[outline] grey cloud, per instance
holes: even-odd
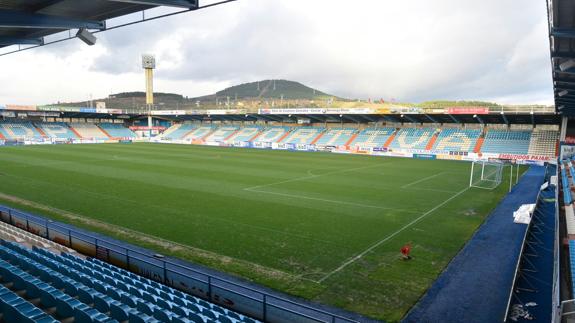
[[[171,62],[170,67],[157,70],[158,78],[183,81],[236,83],[271,78],[293,79],[337,95],[350,97],[395,98],[412,102],[436,99],[460,99],[551,98],[550,70],[545,25],[545,3],[530,1],[519,4],[514,0],[462,1],[455,0],[415,1],[396,3],[362,0],[352,2],[323,1],[325,8],[319,11],[320,6],[305,6],[310,2],[301,0],[300,6],[289,5],[287,1],[250,0],[155,22],[105,33],[100,42],[108,51],[93,63],[91,70],[113,74],[139,72],[139,55],[172,35],[180,35],[177,48],[162,50],[159,60]],[[365,12],[378,9],[379,13]]]

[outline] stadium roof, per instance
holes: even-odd
[[[106,30],[106,20],[161,6],[179,7],[191,10],[198,8],[198,0],[0,0],[0,48],[12,45],[42,45],[45,41],[44,37],[64,31],[79,29],[98,30]]]
[[[554,92],[556,111],[564,115],[575,115],[575,0],[547,0],[548,8],[549,34],[552,67],[552,71],[554,86]]]
[[[287,115],[265,114],[250,113],[246,114],[209,114],[180,115],[164,115],[158,114],[153,117],[171,120],[180,121],[259,121],[296,123],[301,119],[308,119],[312,123],[364,123],[375,122],[417,124],[435,124],[439,123],[446,124],[504,124],[533,125],[537,124],[556,125],[560,123],[560,116],[555,114],[510,114],[505,116],[498,114],[481,115],[463,114],[459,115],[437,114],[411,114],[407,115],[393,114],[386,115],[366,114],[343,114],[339,115],[313,114]],[[81,118],[83,117],[90,118],[111,118],[108,114],[95,114],[76,113],[64,112],[61,117]],[[148,116],[135,114],[137,115],[130,115],[130,118],[145,118]],[[118,116],[110,116],[114,118]]]

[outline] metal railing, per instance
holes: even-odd
[[[522,264],[523,256],[526,244],[526,240],[529,233],[531,229],[532,223],[534,221],[530,221],[525,230],[523,237],[519,254],[515,268],[511,288],[509,294],[505,312],[503,322],[508,322],[508,318],[510,311],[513,299],[514,292],[516,286],[521,264]],[[541,190],[539,190],[536,197],[535,202],[535,208],[533,213],[535,213],[535,210],[539,207],[540,201]],[[545,172],[547,175],[547,168]]]
[[[565,300],[561,302],[559,311],[560,313],[560,321],[557,322],[571,322],[575,321],[575,299],[570,299],[572,300]]]
[[[560,219],[559,214],[559,186],[561,182],[560,179],[561,178],[559,173],[560,167],[559,161],[555,171],[554,176],[557,176],[557,182],[555,194],[555,225],[554,248],[553,252],[554,254],[553,283],[552,306],[552,322],[559,322],[561,317],[561,311],[562,305],[560,302],[560,238],[559,223]]]
[[[96,235],[76,228],[70,225],[51,220],[6,206],[0,205],[0,220],[23,229],[27,231],[66,246],[88,256],[105,261],[133,272],[140,275],[241,313],[268,322],[330,322],[334,323],[359,321],[341,316],[309,305],[265,292],[243,284],[210,274],[192,267],[184,265],[140,247],[134,247],[126,243],[120,243],[100,234]]]

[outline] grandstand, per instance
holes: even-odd
[[[197,143],[209,142],[243,146],[239,143],[276,143],[325,147],[343,147],[372,149],[373,148],[399,149],[408,151],[453,152],[511,154],[552,157],[556,155],[559,133],[556,128],[514,129],[502,130],[500,126],[464,129],[447,126],[435,128],[425,127],[385,127],[379,128],[350,126],[341,128],[315,126],[277,125],[273,123],[266,125],[247,123],[225,123],[221,124],[184,122],[174,124],[154,139],[165,142],[178,141]],[[0,139],[42,141],[47,139],[76,141],[85,139],[103,141],[113,139],[139,140],[140,138],[127,124],[104,122],[97,123],[81,122],[48,122],[44,121],[24,122],[5,121],[0,123]]]
[[[297,127],[292,130],[288,136],[278,142],[284,143],[297,144],[313,144],[320,134],[324,129],[317,127]]]
[[[0,131],[4,138],[11,138],[15,139],[19,138],[24,139],[42,139],[43,135],[39,131],[31,122],[2,122],[0,125]]]
[[[75,322],[191,322],[240,322],[255,323],[255,320],[161,284],[92,258],[79,257],[49,240],[47,244],[34,235],[22,230],[14,229],[5,224],[0,224],[0,235],[4,240],[0,240],[0,277],[4,286],[0,285],[0,308],[5,322],[56,322],[71,319]],[[22,236],[27,238],[25,245],[20,242]],[[54,252],[51,248],[59,249]]]
[[[219,127],[213,132],[206,137],[205,136],[205,141],[224,142],[230,137],[236,133],[239,129],[239,126],[228,125],[224,125]]]
[[[417,149],[424,150],[434,134],[436,133],[436,129],[428,128],[401,128],[396,134],[394,139],[389,146],[390,148],[405,149]]]
[[[197,128],[194,124],[187,123],[181,124],[179,123],[174,125],[162,133],[160,137],[165,139],[172,140],[182,139],[185,136]]]
[[[239,129],[238,131],[232,134],[223,140],[227,143],[242,142],[250,142],[254,140],[256,136],[259,136],[263,130],[263,126],[253,125],[249,125]]]
[[[137,136],[134,132],[127,128],[122,124],[114,123],[99,123],[98,125],[101,130],[110,138],[136,138]]]
[[[528,154],[533,155],[539,155],[552,156],[556,153],[556,149],[559,138],[559,134],[558,131],[552,130],[543,130],[536,127],[532,132],[528,150]]]
[[[217,127],[210,124],[203,124],[198,127],[188,132],[181,137],[181,139],[191,141],[197,140],[204,139],[213,133]]]
[[[321,146],[341,146],[346,144],[352,137],[356,132],[357,134],[357,129],[351,128],[331,128],[323,133],[321,137],[315,142],[316,145]]]
[[[360,132],[355,138],[350,138],[349,146],[362,147],[384,147],[388,140],[395,134],[396,128],[389,128],[373,129],[365,129]]]
[[[52,123],[44,122],[36,123],[36,126],[39,128],[50,138],[65,139],[80,139],[68,126],[68,125],[62,122],[50,122]]]
[[[110,137],[104,132],[95,124],[87,123],[70,123],[70,129],[81,138],[91,139],[102,140],[110,139]]]
[[[448,128],[441,130],[434,143],[432,150],[446,151],[469,152],[473,152],[475,148],[477,141],[481,134],[481,130],[477,129],[464,129]]]
[[[531,131],[524,131],[518,130],[514,131],[508,130],[500,130],[494,129],[492,130],[488,130],[481,149],[482,152],[490,153],[497,152],[505,152],[515,154],[528,154],[531,137]]]
[[[254,142],[278,142],[283,140],[292,130],[290,127],[274,126],[270,127],[268,127],[258,136],[254,139]]]

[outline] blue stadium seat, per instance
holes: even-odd
[[[367,128],[361,131],[358,135],[350,145],[350,146],[355,147],[371,148],[372,147],[383,147],[388,139],[395,133],[396,129],[389,127],[382,128]]]
[[[70,128],[66,123],[62,122],[50,122],[52,123],[44,122],[35,122],[36,126],[43,130],[46,135],[51,138],[66,139],[78,139],[78,137]]]
[[[42,139],[43,137],[42,135],[31,122],[0,122],[0,132],[5,138],[10,139]]]
[[[357,129],[351,128],[333,128],[324,132],[322,136],[316,143],[316,145],[325,146],[341,146],[346,144],[357,131]]]
[[[430,128],[401,128],[397,133],[394,139],[389,147],[397,149],[417,149],[421,150],[426,148],[427,143],[429,142],[436,131],[436,129]]]
[[[273,126],[265,129],[258,137],[253,140],[254,143],[261,142],[272,142],[270,143],[276,142],[280,139],[287,133],[293,129],[291,127],[277,126]]]
[[[108,133],[111,137],[116,138],[136,138],[137,136],[133,131],[126,127],[122,124],[114,123],[101,123],[100,122],[99,127]]]
[[[263,131],[263,127],[254,125],[250,126],[247,126],[242,128],[236,133],[228,139],[227,138],[226,142],[231,143],[248,142],[260,132]]]
[[[488,153],[498,153],[521,154],[528,154],[531,135],[531,130],[499,130],[493,129],[487,131],[483,145],[482,144],[481,152]]]
[[[285,138],[280,143],[301,144],[312,144],[313,140],[318,137],[318,135],[325,129],[318,127],[297,127]]]
[[[195,297],[173,289],[95,259],[86,260],[67,254],[58,255],[40,248],[27,249],[16,243],[3,241],[0,247],[0,274],[4,280],[9,280],[17,287],[38,298],[43,306],[56,308],[56,313],[61,317],[74,317],[76,322],[112,322],[128,320],[138,322],[204,322],[256,322],[251,319]],[[25,272],[22,268],[27,268]]]
[[[437,137],[432,149],[440,151],[468,152],[472,152],[481,134],[481,129],[470,129],[448,128],[443,128]]]

